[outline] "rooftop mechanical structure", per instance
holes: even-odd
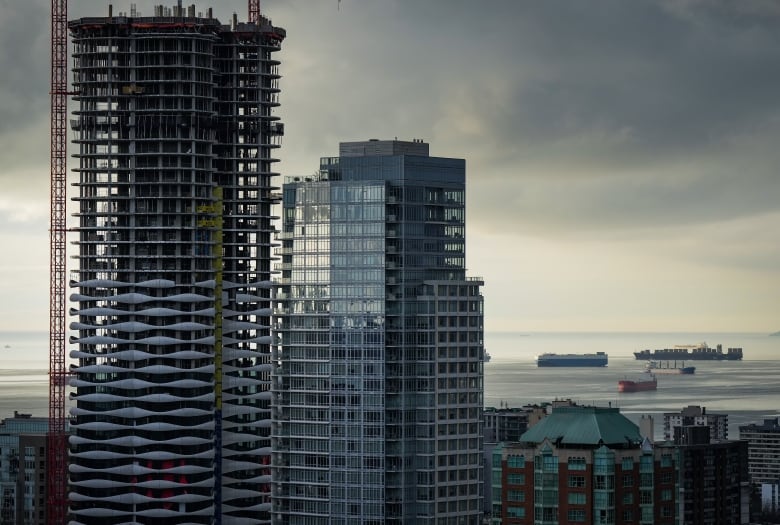
[[[278,200],[272,153],[280,144],[284,128],[272,111],[278,104],[279,62],[271,57],[279,49],[286,32],[258,13],[255,22],[223,24],[211,14],[180,6],[155,8],[154,16],[110,12],[108,17],[75,19],[68,24],[73,42],[73,83],[77,108],[71,123],[78,162],[74,196],[78,226],[78,267],[69,280],[73,338],[75,405],[71,412],[69,511],[71,524],[253,524],[270,522],[270,294],[273,224],[271,205]]]

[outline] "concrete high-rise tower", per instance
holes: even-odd
[[[220,23],[211,13],[179,6],[155,8],[154,16],[142,16],[134,11],[71,21],[76,109],[72,123],[77,151],[78,268],[72,277],[72,357],[77,359],[70,457],[70,515],[72,524],[254,524],[270,522],[270,304],[272,205],[279,195],[275,192],[272,152],[279,146],[283,128],[271,111],[278,105],[278,64],[272,57],[286,33],[262,16],[258,23]]]
[[[340,144],[340,156],[323,158],[316,176],[289,178],[283,189],[282,275],[274,298],[275,368],[273,376],[273,520],[280,524],[482,523],[483,302],[480,279],[465,277],[465,162],[460,159],[431,157],[423,141],[371,141]]]

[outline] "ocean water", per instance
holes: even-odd
[[[493,359],[485,365],[485,405],[498,407],[503,405],[514,406],[560,399],[571,399],[581,404],[619,407],[624,414],[636,422],[643,414],[655,417],[656,439],[662,438],[662,413],[676,412],[688,405],[701,405],[711,412],[729,413],[729,438],[737,439],[739,426],[780,415],[780,337],[751,333],[742,334],[730,333],[717,334],[685,333],[659,334],[641,333],[486,333],[484,342]],[[636,360],[632,352],[644,349],[668,348],[684,344],[697,344],[705,341],[711,348],[721,343],[723,348],[742,347],[744,352],[743,361],[686,361],[686,366],[696,366],[696,374],[687,376],[657,375],[658,387],[654,392],[617,393],[617,384],[620,379],[634,377],[642,373],[645,362]],[[609,356],[609,366],[602,368],[537,368],[534,357],[541,353],[590,353],[604,350]]]
[[[497,407],[504,405],[518,407],[527,404],[569,398],[579,403],[618,407],[635,422],[643,415],[655,416],[657,438],[661,438],[662,413],[677,411],[690,404],[704,406],[710,412],[729,413],[730,438],[738,438],[738,426],[780,415],[780,338],[756,333],[707,333],[494,333],[485,333],[485,344],[493,359],[485,365],[485,405]],[[0,336],[0,418],[12,416],[14,411],[43,415],[48,414],[48,333],[2,332]],[[720,343],[724,347],[743,347],[745,358],[736,362],[714,362],[692,361],[685,363],[697,367],[693,376],[659,375],[657,391],[630,393],[617,393],[617,381],[640,374],[645,362],[634,359],[633,352],[642,349],[666,348],[681,344],[697,344],[705,340],[712,348]],[[537,368],[534,357],[541,353],[589,353],[604,350],[609,356],[609,366],[604,368]]]
[[[0,332],[0,418],[11,417],[15,411],[41,416],[48,415],[48,369],[49,365],[48,348],[48,332]]]

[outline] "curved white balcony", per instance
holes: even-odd
[[[160,387],[160,384],[133,378],[125,379],[107,382],[93,382],[77,379],[71,380],[70,385],[76,387],[90,387],[97,386],[108,387],[108,386],[121,389],[131,390],[144,389],[152,387]],[[211,382],[200,381],[189,379],[167,381],[164,386],[168,388],[175,388],[190,389],[213,386]]]
[[[69,285],[72,288],[118,288],[131,286],[131,284],[126,282],[102,279],[93,279],[91,280],[81,281],[79,282],[70,280]]]
[[[137,463],[128,463],[128,464],[115,467],[105,468],[92,468],[74,464],[69,464],[69,472],[76,473],[80,473],[91,472],[117,475],[134,476],[163,473],[168,474],[182,474],[187,475],[207,473],[214,471],[211,468],[188,465],[183,465],[177,466],[167,469],[158,469],[146,467]]]

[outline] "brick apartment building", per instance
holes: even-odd
[[[674,441],[653,442],[641,436],[638,427],[614,408],[570,406],[554,408],[551,414],[523,434],[518,442],[499,444],[493,451],[491,525],[512,525],[517,524],[550,525],[584,523],[602,525],[734,525],[749,523],[749,486],[747,468],[747,443],[743,441],[710,440],[709,426],[696,425],[676,427]]]
[[[673,448],[653,447],[651,442],[641,437],[638,427],[613,408],[567,406],[558,408],[522,436],[520,442],[504,444],[496,449],[493,456],[493,524],[534,524],[583,523],[606,524],[625,523],[673,525],[675,521],[677,467]]]

